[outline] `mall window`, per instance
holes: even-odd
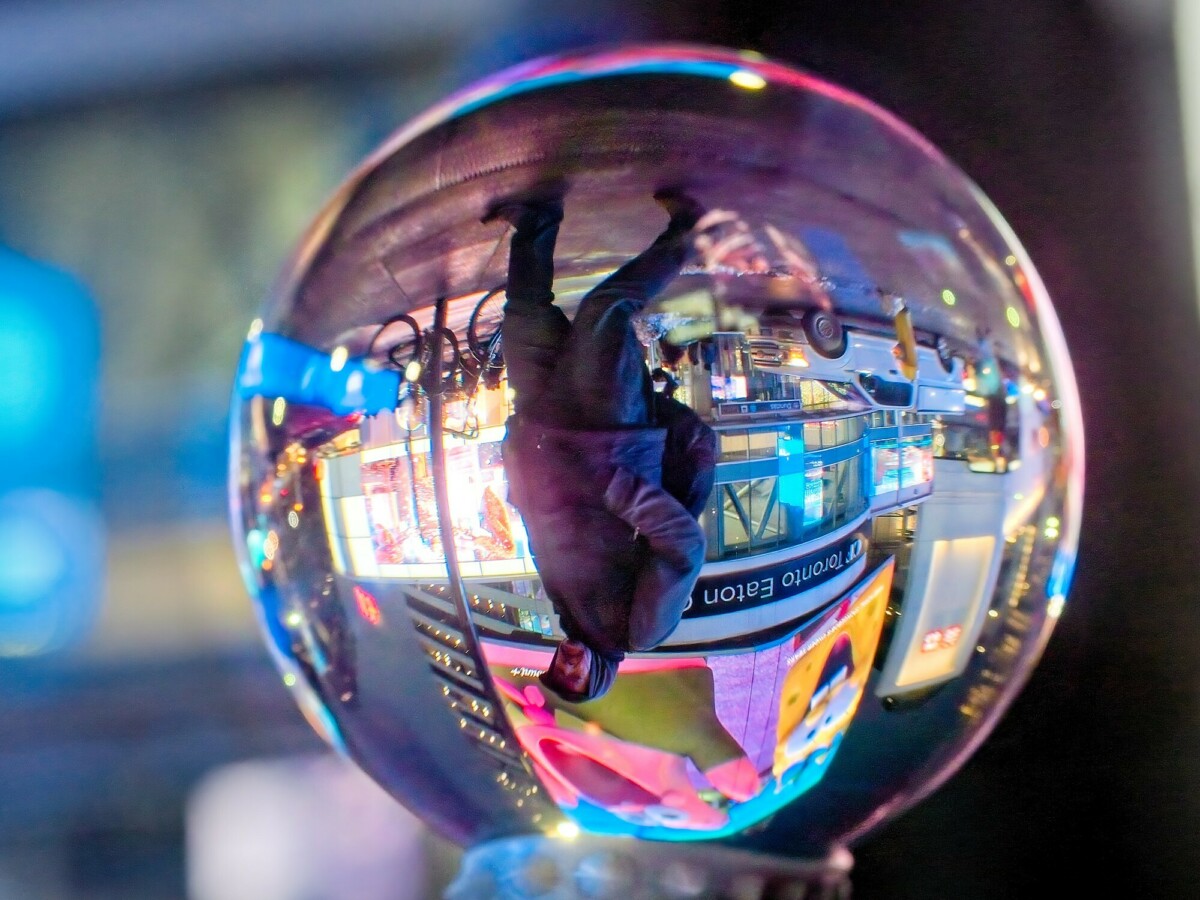
[[[719,463],[742,462],[754,459],[770,459],[777,455],[777,435],[781,433],[778,429],[761,430],[739,429],[730,429],[719,432]]]
[[[863,437],[867,416],[721,432],[721,452],[716,485],[702,520],[708,535],[708,559],[732,559],[816,540],[839,529],[865,513],[869,502],[864,457],[867,449]]]

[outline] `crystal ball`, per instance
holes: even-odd
[[[706,842],[777,857],[820,858],[847,846],[942,783],[986,735],[1026,680],[1064,606],[1079,537],[1083,448],[1078,397],[1060,328],[1038,273],[1000,215],[972,182],[909,126],[855,93],[756,55],[696,47],[635,46],[532,61],[465,90],[404,125],[356,170],[317,216],[249,332],[233,391],[231,512],[243,569],[282,680],[320,734],[432,827],[467,846],[512,836],[625,836],[655,842]]]

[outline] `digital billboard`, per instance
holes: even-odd
[[[485,640],[482,647],[512,727],[548,794],[567,815],[591,832],[664,840],[695,840],[737,833],[766,817],[816,785],[824,775],[857,711],[877,648],[894,569],[890,558],[845,594],[771,647],[743,652],[629,658],[622,663],[614,686],[604,698],[585,704],[569,704],[544,688],[537,677],[549,664],[553,651]]]

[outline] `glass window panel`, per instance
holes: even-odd
[[[748,436],[746,430],[736,430],[734,431],[724,431],[720,433],[720,462],[743,461],[748,458]]]
[[[776,457],[777,453],[778,432],[773,429],[769,431],[759,431],[750,433],[748,441],[748,458],[755,459]]]
[[[815,540],[860,516],[866,508],[865,468],[859,456],[823,467],[803,469],[797,457],[857,442],[870,415],[866,414],[848,419],[790,423],[762,428],[725,432],[722,436],[722,460],[756,460],[789,457],[783,474],[720,484],[714,491],[703,523],[710,540],[708,559],[737,558],[770,549]],[[800,435],[806,440],[798,446]]]

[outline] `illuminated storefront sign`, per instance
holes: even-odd
[[[758,606],[796,595],[831,579],[864,556],[867,538],[860,532],[854,532],[836,543],[809,554],[764,567],[703,577],[698,580],[689,605],[684,611],[684,618],[694,618]]]
[[[750,415],[760,413],[797,412],[804,410],[804,402],[799,399],[789,399],[785,400],[772,400],[737,403],[722,403],[718,408],[718,414],[723,416],[736,415]]]

